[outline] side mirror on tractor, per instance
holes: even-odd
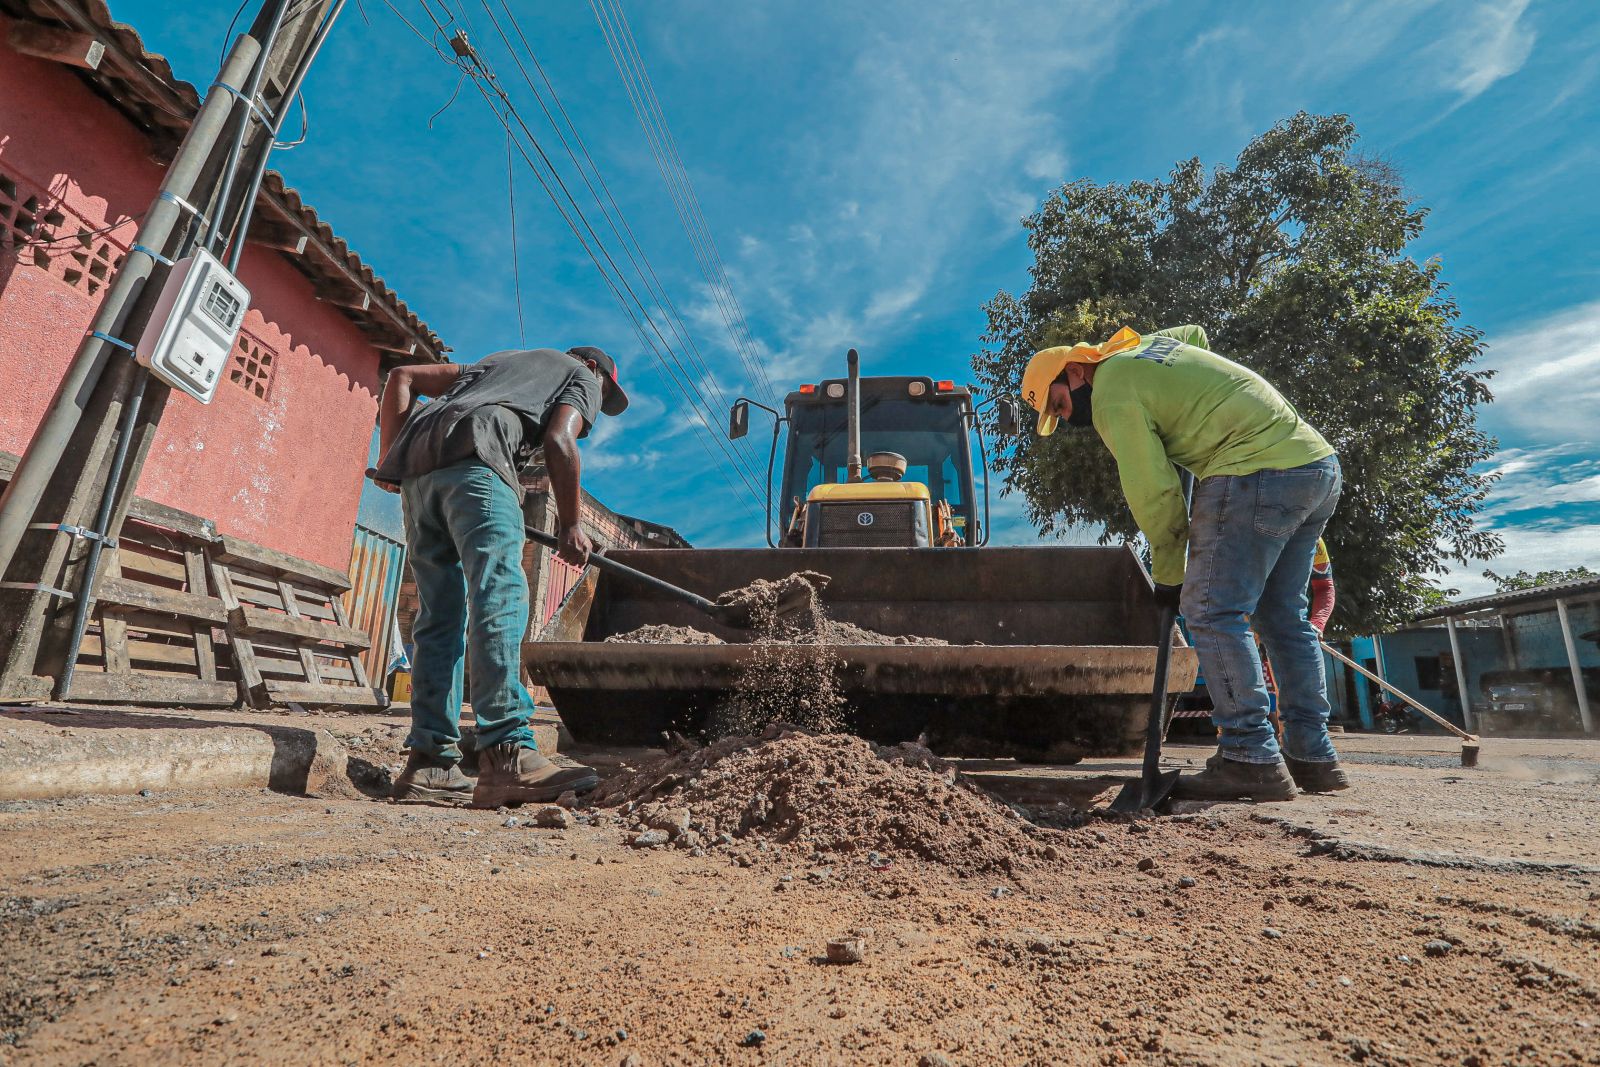
[[[997,431],[1001,434],[1014,435],[1022,432],[1018,402],[1015,398],[1007,396],[998,398],[996,404]]]
[[[730,440],[738,440],[747,435],[749,426],[749,403],[745,400],[740,400],[733,404],[730,410],[728,436]]]

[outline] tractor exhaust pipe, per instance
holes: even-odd
[[[860,373],[858,352],[852,348],[847,352],[847,374],[846,397],[847,419],[847,480],[852,483],[861,482],[863,466],[860,431]]]

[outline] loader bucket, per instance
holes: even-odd
[[[758,578],[775,579],[803,569],[833,577],[822,599],[829,616],[881,633],[942,638],[948,646],[835,645],[847,728],[872,740],[890,744],[923,736],[942,754],[1072,762],[1087,755],[1125,755],[1140,750],[1153,682],[1159,612],[1144,568],[1129,548],[1063,547],[940,549],[655,550],[616,552],[615,559],[709,597]],[[524,645],[524,663],[531,680],[547,688],[570,733],[581,743],[655,745],[664,731],[700,734],[755,652],[744,634],[714,624],[691,608],[590,569],[540,637]],[[657,645],[605,642],[605,638],[652,623],[695,627],[731,642],[723,645]],[[1176,638],[1167,690],[1174,695],[1194,687],[1195,653]]]

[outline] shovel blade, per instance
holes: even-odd
[[[1161,811],[1166,807],[1180,776],[1178,769],[1156,773],[1125,784],[1109,806],[1110,811],[1120,814],[1135,814],[1144,810]]]

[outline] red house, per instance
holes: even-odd
[[[278,175],[268,173],[238,272],[253,298],[227,377],[209,406],[174,393],[136,490],[141,497],[209,519],[224,533],[344,572],[348,565],[383,371],[399,362],[444,361],[447,348]],[[166,60],[147,51],[133,29],[113,21],[101,0],[54,0],[47,5],[0,0],[0,379],[12,383],[0,412],[0,461],[7,466],[24,450],[122,258],[199,101],[195,87],[175,79]],[[90,43],[88,53],[42,58],[62,36]],[[105,49],[95,66],[72,65],[93,60],[96,43]]]

